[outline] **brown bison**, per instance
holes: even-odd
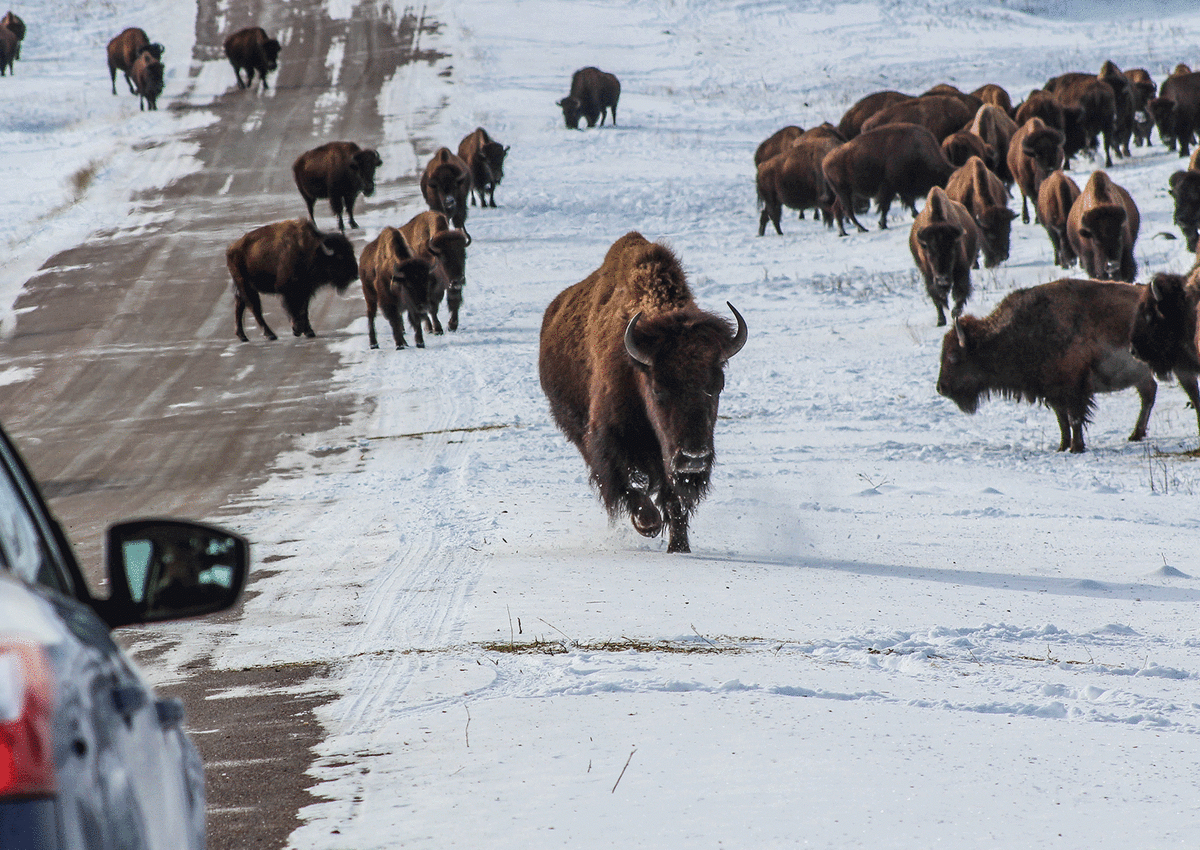
[[[1195,133],[1200,123],[1200,71],[1169,76],[1160,87],[1159,96],[1149,103],[1160,138],[1169,150],[1175,150],[1177,145],[1181,156],[1189,156],[1189,146],[1193,143]]]
[[[909,246],[915,263],[924,278],[926,290],[937,310],[939,327],[946,324],[945,312],[950,296],[954,298],[953,317],[958,317],[971,293],[970,270],[976,261],[979,239],[978,229],[969,211],[961,204],[950,199],[944,190],[935,186],[929,192],[924,207],[914,222],[910,231]]]
[[[429,210],[416,215],[400,229],[413,254],[431,262],[434,277],[431,285],[429,325],[433,333],[440,335],[443,331],[437,314],[444,295],[449,315],[447,326],[450,331],[457,331],[465,281],[466,248],[472,243],[469,235],[465,230],[451,229],[444,213]]]
[[[157,98],[162,92],[164,85],[164,65],[148,51],[143,51],[138,57],[134,64],[130,75],[133,80],[139,96],[139,109],[143,110],[147,108],[152,111],[157,109]]]
[[[986,104],[998,107],[1011,119],[1015,112],[1010,95],[1007,90],[996,84],[989,83],[982,86],[970,93]]]
[[[15,73],[14,64],[19,47],[19,41],[12,31],[4,27],[0,27],[0,77]]]
[[[992,395],[1046,405],[1057,414],[1061,437],[1058,451],[1085,452],[1084,428],[1091,416],[1094,394],[1135,387],[1141,398],[1141,409],[1129,440],[1142,440],[1158,388],[1150,369],[1130,352],[1130,330],[1139,296],[1139,287],[1123,283],[1064,279],[1009,293],[986,319],[962,315],[944,338],[936,390],[970,415],[976,411],[980,402]]]
[[[879,229],[887,228],[887,214],[893,199],[897,197],[916,215],[915,200],[926,195],[933,186],[943,187],[955,169],[946,158],[937,140],[927,128],[911,124],[891,124],[862,133],[829,152],[822,161],[822,171],[828,186],[841,208],[861,232],[867,231],[855,215],[855,201],[861,199],[875,199],[880,215]],[[847,235],[839,218],[839,234]]]
[[[255,26],[240,30],[227,37],[224,42],[224,52],[234,69],[239,89],[249,89],[257,71],[264,91],[269,88],[267,81],[267,73],[278,69],[278,58],[281,48],[280,42],[270,37],[262,27]],[[241,73],[242,68],[246,70],[246,79],[243,84]]]
[[[1068,169],[1073,156],[1083,150],[1094,153],[1098,152],[1102,136],[1106,167],[1112,167],[1111,153],[1115,144],[1114,136],[1117,107],[1116,94],[1108,83],[1095,75],[1082,72],[1072,72],[1053,78],[1047,82],[1044,88],[1055,96],[1064,107],[1064,117],[1070,109],[1078,110],[1081,116],[1079,127],[1081,132],[1077,135],[1072,132],[1069,117],[1064,128],[1064,153]]]
[[[1188,278],[1175,274],[1157,273],[1142,291],[1132,323],[1131,336],[1131,349],[1134,355],[1149,365],[1157,376],[1164,379],[1173,373],[1188,396],[1197,415],[1200,428],[1200,392],[1197,388],[1197,374],[1200,370],[1200,354],[1197,349],[1197,308],[1200,303],[1200,286],[1195,269]]]
[[[375,149],[364,149],[352,142],[335,141],[327,143],[302,154],[293,163],[294,180],[306,204],[310,220],[315,224],[314,203],[317,198],[328,198],[333,211],[337,216],[339,230],[344,232],[343,208],[346,212],[351,228],[358,228],[353,209],[356,198],[359,193],[366,197],[373,196],[375,189],[374,173],[383,161]]]
[[[1154,120],[1150,111],[1149,104],[1157,95],[1158,87],[1147,70],[1139,68],[1124,72],[1131,83],[1134,111],[1133,133],[1135,145],[1140,146],[1150,146]]]
[[[1077,257],[1067,236],[1067,221],[1071,209],[1081,190],[1074,181],[1060,169],[1049,174],[1039,188],[1036,204],[1037,216],[1047,233],[1053,248],[1055,264],[1064,269],[1070,268],[1076,264]]]
[[[1008,167],[1007,156],[1012,137],[1016,133],[1018,126],[1003,109],[996,105],[986,104],[976,113],[968,131],[979,137],[983,142],[994,150],[995,162],[989,162],[984,158],[989,167],[1006,185],[1011,186],[1015,179]]]
[[[545,311],[540,336],[539,374],[554,420],[581,453],[611,518],[628,513],[637,532],[654,538],[667,526],[669,552],[689,552],[688,520],[709,487],[714,455],[713,435],[726,362],[742,348],[748,336],[745,321],[730,304],[737,323],[736,333],[726,321],[697,307],[678,260],[669,249],[633,231],[614,242],[599,269],[558,295]]]
[[[1129,143],[1134,131],[1135,115],[1135,94],[1132,81],[1112,60],[1106,60],[1102,66],[1097,78],[1109,84],[1115,94],[1115,110],[1113,128],[1113,150],[1121,157],[1131,156]]]
[[[965,93],[955,86],[947,83],[939,83],[923,93],[919,97],[940,96],[951,96],[958,100],[968,108],[971,115],[974,115],[984,102],[981,98],[974,94]]]
[[[804,133],[803,129],[796,125],[788,125],[777,131],[761,143],[755,151],[754,162],[756,167],[772,157],[784,152]]]
[[[433,268],[428,260],[416,256],[399,230],[388,225],[377,238],[364,247],[359,262],[359,275],[367,308],[370,349],[378,349],[375,321],[377,309],[381,310],[390,324],[397,351],[406,347],[403,329],[403,314],[407,314],[413,332],[416,348],[425,348],[421,324],[428,320],[434,310],[432,299]]]
[[[971,157],[964,166],[955,171],[947,183],[946,193],[949,198],[961,204],[969,211],[979,230],[980,242],[984,268],[991,268],[1008,259],[1010,248],[1012,221],[1017,215],[1007,208],[1008,192],[1002,181],[985,164],[979,157]]]
[[[509,148],[493,140],[484,128],[480,127],[460,141],[457,156],[467,164],[472,180],[471,204],[475,206],[477,194],[480,206],[490,206],[495,209],[494,191],[503,178],[503,164]],[[490,202],[485,201],[485,191]]]
[[[138,94],[131,77],[132,69],[139,55],[147,51],[160,61],[165,49],[162,44],[151,42],[144,30],[137,28],[127,28],[109,42],[107,49],[108,66],[112,85],[112,94],[116,95],[115,78],[118,70],[123,72],[131,94]]]
[[[865,96],[855,103],[844,113],[837,126],[838,133],[848,141],[860,134],[863,123],[876,113],[883,109],[896,103],[915,99],[914,96],[891,90],[872,93]]]
[[[277,338],[262,316],[260,293],[280,295],[291,321],[294,336],[315,337],[308,316],[308,306],[316,290],[325,285],[334,286],[341,294],[359,275],[353,248],[348,239],[340,233],[323,234],[309,221],[298,219],[264,225],[249,232],[230,244],[226,252],[227,265],[233,280],[236,335],[241,341],[248,341],[243,326],[243,315],[247,304],[265,336],[272,341]]]
[[[422,195],[431,210],[442,212],[460,229],[464,226],[467,215],[467,197],[471,189],[472,181],[470,169],[464,161],[447,148],[441,147],[427,164],[420,181]]]
[[[23,20],[10,10],[0,20],[0,26],[9,30],[16,37],[17,43],[14,58],[20,60],[20,46],[26,34],[26,26]]]
[[[1018,128],[1011,140],[1007,155],[1007,164],[1022,195],[1022,223],[1029,223],[1028,198],[1036,199],[1041,183],[1050,173],[1063,167],[1064,157],[1062,133],[1047,126],[1040,118],[1034,117]]]
[[[1112,181],[1104,171],[1097,171],[1092,174],[1072,206],[1067,221],[1067,235],[1072,251],[1078,256],[1083,267],[1092,278],[1100,280],[1120,280],[1132,283],[1138,271],[1133,252],[1140,228],[1140,218],[1138,208],[1127,191]]]
[[[783,206],[800,210],[800,217],[804,218],[804,210],[811,208],[823,215],[827,223],[831,223],[835,212],[826,191],[821,165],[824,156],[843,142],[832,125],[824,124],[807,132],[797,139],[791,148],[759,164],[756,180],[758,197],[763,208],[760,215],[759,236],[765,234],[766,221],[770,220],[778,234],[782,235],[780,221]]]
[[[896,103],[886,107],[873,115],[862,123],[860,131],[864,133],[887,124],[902,123],[915,124],[926,127],[940,143],[948,136],[966,127],[971,121],[975,113],[956,96],[943,94],[932,94]]]
[[[954,133],[944,139],[941,145],[944,154],[955,168],[962,168],[973,156],[981,159],[989,169],[995,169],[997,160],[996,149],[985,143],[979,135],[966,130],[962,130]]]
[[[1185,238],[1189,252],[1196,252],[1198,242],[1198,228],[1200,228],[1200,165],[1197,161],[1200,150],[1198,146],[1190,157],[1188,170],[1175,172],[1169,179],[1169,190],[1174,202],[1174,221],[1180,228]]]
[[[566,127],[570,129],[578,129],[580,116],[586,119],[588,127],[594,127],[599,118],[600,126],[604,125],[606,110],[611,111],[612,125],[616,125],[616,111],[621,89],[619,81],[615,75],[602,71],[597,68],[589,66],[578,70],[572,76],[570,94],[556,103],[562,110]]]

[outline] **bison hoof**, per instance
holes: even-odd
[[[448,324],[448,329],[453,332],[453,331],[457,331],[458,325],[457,321],[451,320]]]
[[[377,342],[371,342],[373,343],[369,343],[369,348],[372,350],[378,350],[379,346]]]
[[[276,335],[272,332],[269,332],[264,334],[264,335],[267,340],[274,341],[278,339]]]
[[[648,499],[640,505],[635,507],[631,512],[631,520],[635,529],[640,534],[647,537],[657,537],[661,532],[663,522],[661,513]]]

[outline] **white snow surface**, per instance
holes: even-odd
[[[934,391],[942,331],[907,252],[908,216],[894,206],[890,229],[845,237],[787,212],[782,236],[758,237],[752,159],[756,145],[783,124],[833,122],[860,96],[887,87],[918,93],[937,83],[1005,85],[1015,100],[1063,71],[1147,67],[1159,82],[1178,61],[1197,63],[1200,15],[1190,4],[924,0],[889,2],[455,0],[428,5],[444,60],[400,68],[377,104],[385,119],[384,171],[415,174],[429,151],[483,126],[511,148],[496,210],[474,208],[462,328],[416,349],[368,351],[364,317],[339,351],[363,409],[346,428],[314,436],[275,464],[282,471],[243,501],[239,528],[254,541],[259,574],[241,622],[163,627],[157,681],[200,653],[222,667],[329,662],[335,699],[320,714],[327,733],[312,772],[319,801],[303,810],[292,848],[472,847],[1169,848],[1200,842],[1200,572],[1196,417],[1175,385],[1161,386],[1146,443],[1126,442],[1138,408],[1133,391],[1099,397],[1085,455],[1058,454],[1056,421],[1047,409],[994,399],[969,417]],[[678,252],[700,305],[724,315],[729,300],[747,317],[750,342],[727,366],[712,490],[692,522],[692,554],[675,555],[605,516],[578,454],[553,425],[536,376],[540,315],[554,295],[596,269],[613,240],[634,229]],[[194,166],[179,138],[205,111],[138,113],[129,95],[113,99],[92,54],[113,34],[109,4],[50,2],[65,12],[31,32],[0,112],[6,194],[0,213],[8,237],[5,298],[52,252],[107,226],[136,190],[162,185]],[[1167,177],[1183,163],[1157,143],[1109,170],[1141,206],[1140,277],[1192,264],[1173,224]],[[1016,221],[1010,261],[975,276],[969,312],[983,316],[1010,290],[1059,278],[1044,230]],[[568,132],[556,107],[575,69],[592,63],[619,75],[618,126]],[[361,210],[357,245],[422,209],[411,188],[383,184]],[[166,95],[202,104],[227,88],[215,60],[169,67]],[[156,14],[169,59],[189,56],[192,6],[161,1],[127,4]],[[96,161],[95,180],[76,202],[62,175]],[[1072,176],[1081,184],[1096,165],[1082,156]],[[160,142],[149,155],[130,144],[146,136]]]

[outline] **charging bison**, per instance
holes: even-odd
[[[264,225],[249,232],[230,244],[225,254],[234,289],[236,336],[243,341],[248,341],[243,326],[244,310],[248,304],[256,321],[268,340],[278,339],[262,316],[260,293],[280,295],[291,321],[294,336],[315,337],[308,316],[308,305],[317,289],[327,285],[335,287],[341,294],[358,275],[358,268],[353,249],[348,239],[340,233],[323,234],[309,221],[298,219]]]
[[[581,452],[611,518],[628,513],[637,532],[648,537],[658,536],[666,523],[669,552],[689,552],[688,519],[708,489],[714,457],[713,436],[726,362],[742,348],[748,336],[744,320],[730,304],[738,328],[697,307],[678,261],[671,250],[632,231],[614,242],[599,269],[558,295],[545,311],[540,338],[539,375],[556,423]]]
[[[962,411],[973,415],[981,401],[991,396],[1042,403],[1054,411],[1061,429],[1059,451],[1084,452],[1085,446],[1083,432],[1093,409],[1093,394],[1135,387],[1141,398],[1141,409],[1129,441],[1143,440],[1158,386],[1149,367],[1130,351],[1131,327],[1141,288],[1125,283],[1065,279],[1012,292],[985,318],[961,316],[944,338],[936,391],[955,402]]]
[[[337,216],[339,230],[344,232],[343,213],[344,208],[351,228],[358,228],[353,209],[358,193],[369,198],[375,191],[374,172],[383,162],[378,152],[372,149],[363,149],[353,142],[336,141],[327,143],[300,155],[293,164],[293,173],[296,184],[306,204],[310,220],[315,223],[313,212],[315,199],[328,198],[333,211]]]
[[[391,327],[396,350],[404,349],[406,345],[403,329],[403,314],[407,314],[417,348],[425,348],[422,325],[434,311],[431,295],[433,268],[429,261],[416,256],[399,230],[390,226],[384,228],[380,235],[363,249],[359,264],[359,271],[367,312],[370,349],[378,349],[375,321],[377,309],[383,312]]]
[[[116,95],[115,81],[117,70],[123,72],[131,94],[138,94],[131,76],[135,61],[144,52],[148,52],[160,61],[165,49],[162,44],[151,42],[142,28],[127,28],[109,42],[107,49],[107,57],[112,86],[112,94]]]
[[[243,29],[227,37],[224,42],[224,51],[234,69],[239,89],[249,89],[257,70],[264,90],[268,89],[267,72],[278,70],[278,58],[281,48],[280,42],[268,36],[264,29],[256,26]],[[246,69],[246,82],[242,82],[241,69]]]
[[[451,229],[445,214],[430,210],[418,214],[399,229],[414,256],[428,260],[433,270],[430,296],[431,310],[427,325],[437,336],[444,332],[437,315],[441,300],[445,297],[449,315],[447,325],[450,331],[457,331],[465,281],[466,250],[472,239],[464,229]]]
[[[616,125],[616,111],[621,89],[619,81],[615,75],[602,71],[597,68],[589,66],[578,70],[572,76],[570,94],[556,103],[562,110],[566,127],[570,129],[578,129],[580,116],[585,119],[589,128],[596,126],[597,118],[603,127],[606,109],[611,112],[612,124]]]
[[[466,163],[472,178],[471,204],[475,205],[477,195],[479,205],[495,208],[494,191],[503,178],[503,164],[509,148],[493,140],[484,128],[478,127],[475,131],[462,139],[458,149],[458,157]]]

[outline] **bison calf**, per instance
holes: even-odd
[[[358,193],[369,198],[375,191],[375,169],[383,163],[376,150],[360,148],[356,143],[339,141],[327,143],[302,154],[293,163],[293,173],[296,184],[306,204],[310,220],[315,223],[313,209],[316,198],[328,198],[333,211],[337,216],[339,230],[344,232],[343,208],[347,214],[351,228],[359,228],[354,218],[353,207]]]
[[[431,309],[427,326],[436,334],[441,335],[443,331],[437,312],[444,296],[449,315],[447,324],[450,331],[457,331],[465,283],[466,250],[471,241],[469,234],[463,229],[451,229],[445,214],[430,210],[417,215],[399,229],[415,256],[426,259],[434,269],[430,295]]]
[[[1135,387],[1141,398],[1141,408],[1129,441],[1143,439],[1158,387],[1149,367],[1130,352],[1130,330],[1139,295],[1139,288],[1125,283],[1065,279],[1009,293],[985,319],[962,315],[944,338],[936,390],[970,415],[976,411],[980,401],[992,395],[1044,404],[1055,412],[1060,428],[1060,451],[1085,452],[1084,427],[1090,419],[1094,394]]]
[[[1072,250],[1079,258],[1084,269],[1093,279],[1133,281],[1137,271],[1133,250],[1140,229],[1140,218],[1138,209],[1132,198],[1124,188],[1111,181],[1105,172],[1099,171],[1093,173],[1072,205],[1067,221],[1067,234]]]
[[[267,73],[277,69],[281,45],[276,39],[269,37],[263,28],[255,26],[243,29],[227,37],[224,42],[224,51],[234,69],[239,90],[249,88],[257,70],[264,91],[268,89]],[[242,82],[241,69],[246,69],[246,82]]]
[[[475,206],[477,194],[479,205],[495,208],[494,191],[503,178],[503,164],[509,148],[493,140],[484,128],[480,127],[462,139],[458,149],[458,157],[465,162],[471,175],[472,188],[471,204]]]
[[[277,337],[262,317],[260,293],[280,295],[291,322],[294,336],[316,336],[308,319],[308,305],[317,289],[327,285],[335,287],[340,294],[359,276],[353,248],[343,234],[323,234],[309,221],[299,219],[268,224],[246,233],[227,248],[226,257],[234,288],[236,336],[243,341],[248,341],[243,326],[244,309],[249,305],[255,319],[267,338],[274,341]]]
[[[385,227],[378,237],[364,248],[359,263],[359,272],[367,309],[370,349],[378,349],[375,322],[377,308],[381,310],[390,324],[397,351],[406,347],[403,330],[403,314],[407,314],[417,348],[425,348],[421,325],[433,311],[431,295],[432,267],[428,261],[415,256],[400,231],[393,227]]]

